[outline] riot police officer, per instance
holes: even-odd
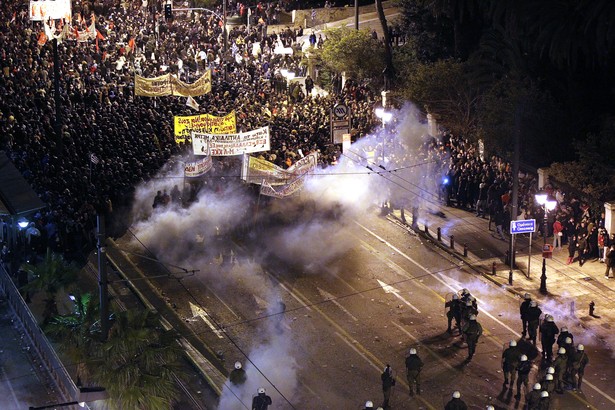
[[[511,340],[509,343],[509,347],[503,351],[502,356],[502,368],[504,375],[504,381],[503,386],[506,387],[509,381],[510,376],[510,390],[513,387],[516,377],[518,363],[522,353],[515,340]]]
[[[527,322],[527,310],[529,307],[532,300],[531,301],[531,296],[529,293],[525,293],[524,297],[524,301],[521,303],[520,308],[520,316],[522,323],[523,328],[522,331],[522,339],[526,337],[528,320]]]
[[[483,332],[482,326],[476,320],[476,315],[471,314],[468,321],[462,330],[465,340],[468,345],[468,356],[467,360],[470,361],[474,355],[478,341]]]
[[[528,339],[531,340],[534,345],[536,345],[537,332],[539,324],[540,317],[542,312],[538,305],[535,301],[531,301],[526,313],[527,321],[527,328],[529,336]]]
[[[551,363],[553,354],[552,349],[555,342],[556,335],[560,332],[557,326],[554,322],[553,316],[549,315],[545,315],[545,320],[540,326],[541,341],[542,347],[542,352],[543,360],[547,360],[546,361]]]

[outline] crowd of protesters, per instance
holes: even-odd
[[[208,69],[212,70],[212,92],[196,98],[200,112],[221,116],[235,110],[238,133],[269,125],[272,149],[260,156],[282,167],[289,167],[302,156],[318,150],[321,166],[337,163],[340,147],[330,144],[329,109],[337,102],[344,102],[353,110],[352,134],[354,140],[368,133],[378,121],[373,112],[376,97],[367,86],[347,80],[342,88],[339,76],[332,79],[333,91],[328,97],[313,92],[313,80],[306,77],[306,86],[289,85],[281,74],[283,69],[304,76],[308,70],[297,52],[305,46],[322,47],[322,37],[315,41],[312,33],[289,27],[267,30],[287,3],[258,4],[254,9],[251,28],[242,25],[229,30],[226,55],[219,8],[211,12],[176,13],[172,22],[165,19],[161,2],[119,1],[105,0],[74,5],[72,24],[76,31],[86,29],[94,20],[100,39],[82,42],[69,38],[59,44],[61,130],[57,133],[54,97],[52,46],[39,39],[43,23],[28,20],[28,1],[5,2],[0,10],[0,62],[3,71],[0,77],[0,144],[49,208],[35,217],[44,245],[71,254],[78,244],[93,244],[96,210],[116,211],[129,205],[136,185],[151,178],[172,156],[189,153],[192,146],[174,142],[173,115],[195,114],[180,97],[147,98],[134,96],[134,74],[151,77],[171,72],[190,84]],[[438,161],[434,175],[445,175],[439,186],[446,204],[475,211],[478,216],[490,217],[496,236],[503,238],[511,214],[512,176],[510,164],[497,157],[483,159],[474,144],[451,134],[425,145],[424,155]],[[591,215],[586,203],[553,190],[558,206],[550,215],[548,237],[555,231],[557,247],[568,245],[573,257],[578,252],[580,263],[591,257],[605,258],[604,248],[615,242],[604,230],[603,216]],[[537,184],[534,177],[524,173],[519,180],[519,213],[523,219],[542,214],[533,199]],[[245,15],[247,4],[230,2],[230,14]],[[275,54],[276,47],[294,49],[294,54]],[[225,166],[225,161],[215,161],[213,173]]]
[[[455,206],[475,213],[477,217],[489,218],[489,228],[497,238],[504,239],[511,219],[513,203],[512,198],[513,177],[511,164],[499,157],[483,158],[476,145],[461,137],[445,133],[441,139],[433,139],[424,148],[424,156],[433,161],[437,169],[434,175],[443,175],[442,180],[438,181],[441,199],[448,206]],[[578,261],[581,267],[586,260],[593,259],[605,263],[610,263],[607,257],[610,247],[615,244],[615,233],[608,233],[605,227],[605,213],[593,210],[589,204],[580,197],[556,188],[550,183],[543,188],[549,199],[557,201],[555,209],[547,213],[547,232],[543,223],[537,224],[540,236],[553,237],[553,248],[557,251],[567,246],[569,254],[568,264]],[[544,210],[535,200],[535,196],[539,191],[537,177],[531,173],[519,172],[517,219],[535,219],[543,222]]]
[[[191,146],[176,143],[173,134],[173,115],[194,114],[181,97],[150,98],[134,96],[134,74],[151,77],[171,72],[190,84],[208,69],[212,70],[212,92],[196,98],[202,113],[220,115],[235,111],[238,133],[266,125],[270,126],[271,150],[262,157],[286,168],[302,155],[318,149],[322,166],[328,164],[339,155],[329,143],[328,110],[337,101],[344,101],[354,109],[353,135],[366,134],[374,121],[372,110],[373,96],[365,86],[349,81],[332,96],[309,95],[303,87],[288,88],[280,75],[282,68],[303,75],[306,71],[299,56],[274,53],[276,46],[291,47],[297,52],[303,45],[302,29],[287,28],[269,34],[265,27],[276,19],[280,8],[288,5],[275,3],[259,4],[252,12],[254,25],[232,28],[228,34],[228,52],[225,56],[219,9],[205,13],[175,14],[172,21],[165,20],[161,2],[151,2],[147,8],[142,1],[106,1],[73,4],[72,31],[86,30],[94,18],[100,39],[82,42],[69,38],[59,43],[61,131],[57,132],[54,93],[53,51],[50,42],[41,41],[42,23],[29,21],[27,1],[5,2],[0,10],[0,63],[2,67],[0,113],[0,145],[49,208],[34,217],[46,246],[72,254],[76,244],[93,244],[96,209],[117,210],[129,204],[136,184],[150,179],[171,156],[189,153]],[[229,14],[246,14],[246,4],[231,2]],[[224,161],[216,161],[213,173],[224,165]],[[254,44],[260,45],[260,53],[253,55]],[[60,32],[60,21],[55,21],[56,33]]]

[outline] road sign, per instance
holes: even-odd
[[[347,117],[349,114],[349,108],[347,105],[343,104],[338,104],[334,106],[333,111],[334,116],[339,119],[343,119]]]
[[[532,233],[536,231],[536,219],[529,219],[527,220],[516,220],[510,222],[510,233],[513,234]]]

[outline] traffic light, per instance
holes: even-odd
[[[165,19],[167,20],[171,20],[173,17],[172,3],[171,1],[167,1],[164,5],[164,11]]]

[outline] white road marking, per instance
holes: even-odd
[[[421,313],[419,309],[414,306],[402,297],[399,293],[400,291],[392,286],[385,283],[377,279],[378,282],[385,292],[385,293],[389,293],[395,295],[398,299],[402,301],[407,305],[420,314]]]
[[[409,332],[401,325],[395,322],[392,322],[393,324],[409,337],[416,343],[420,344],[422,346],[435,358],[447,368],[451,370],[455,370],[454,369],[450,364],[440,357],[437,353],[433,352],[430,348],[421,343],[418,339]]]
[[[322,297],[332,303],[340,309],[349,316],[355,321],[359,320],[353,315],[335,299],[335,296],[327,292],[319,287],[317,287],[318,290]]]
[[[367,357],[360,351],[342,335],[340,333],[336,332],[334,333],[343,341],[360,356],[365,359],[366,362],[380,373],[381,369],[377,366]],[[354,339],[353,342],[357,342]]]
[[[355,221],[356,224],[370,234],[383,243],[414,264],[419,268],[430,275],[452,291],[455,292],[458,290],[445,281],[431,272],[425,267],[406,254],[384,239],[366,227]],[[496,322],[516,336],[520,338],[520,333],[514,330],[486,311],[482,310],[484,314]],[[585,381],[585,383],[609,401],[615,404],[615,399],[588,381]],[[437,274],[452,281],[452,278],[450,278],[441,273]]]
[[[194,317],[200,317],[213,331],[220,339],[224,338],[222,333],[209,319],[209,315],[205,310],[189,301],[190,308]]]

